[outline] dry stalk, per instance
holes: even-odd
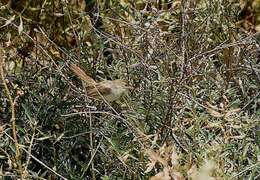
[[[21,158],[20,147],[18,141],[17,135],[16,122],[15,105],[14,100],[12,99],[10,91],[6,83],[5,79],[4,68],[4,63],[3,50],[4,49],[0,48],[0,74],[3,85],[9,100],[11,108],[11,118],[10,122],[11,122],[13,136],[15,147],[15,159],[18,166],[18,170],[22,178],[23,172],[23,170],[21,162]]]

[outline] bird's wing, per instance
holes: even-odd
[[[95,86],[96,84],[95,80],[94,80],[84,72],[81,68],[74,64],[71,64],[70,69],[82,80],[88,85],[86,86]]]
[[[88,90],[87,94],[93,97],[97,97],[101,95],[100,94],[103,96],[106,96],[110,94],[111,94],[112,88],[111,90],[110,86],[102,82],[98,83],[97,82],[96,86]]]

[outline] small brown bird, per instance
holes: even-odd
[[[86,84],[87,94],[91,97],[98,99],[104,99],[109,102],[112,102],[118,100],[123,94],[127,92],[128,89],[131,89],[131,87],[128,87],[126,82],[120,79],[114,80],[105,80],[100,82],[96,82],[94,79],[89,76],[80,68],[77,65],[73,64],[70,67],[71,70]]]

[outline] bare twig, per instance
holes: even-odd
[[[260,93],[259,91],[253,98],[248,101],[246,105],[244,105],[244,107],[240,110],[243,111],[253,102],[255,101],[253,100],[255,100],[259,97]]]
[[[33,155],[32,156],[31,152],[27,151],[26,149],[21,146],[21,149],[33,159],[47,169],[52,172],[59,177],[64,180],[66,180],[68,179],[62,176],[62,175],[58,173],[48,166],[41,161]],[[9,134],[5,133],[5,135],[11,139],[13,141],[15,141]]]
[[[242,171],[238,173],[231,178],[232,179],[236,178],[237,180],[237,176],[239,176],[244,173],[252,169],[253,168],[258,167],[260,164],[260,162],[258,162],[246,168]]]
[[[91,157],[89,161],[89,162],[85,168],[84,167],[83,174],[82,173],[81,178],[83,178],[85,173],[88,169],[90,165],[94,166],[92,165],[93,161],[93,160],[98,150],[101,145],[101,144],[103,141],[103,136],[96,148],[95,151],[92,152]],[[94,170],[93,168],[92,171]],[[93,173],[92,176],[93,178]],[[95,175],[94,176],[95,178]]]
[[[181,26],[182,31],[181,36],[181,41],[182,57],[182,71],[184,74],[184,70],[186,65],[186,56],[185,58],[186,50],[186,38],[185,33],[186,17],[185,19],[186,13],[186,0],[182,0],[181,3],[181,9],[182,13],[181,22],[182,23]]]
[[[0,74],[3,85],[9,100],[11,108],[11,117],[10,121],[12,124],[12,130],[15,147],[15,159],[18,166],[18,170],[21,176],[22,179],[23,175],[23,170],[21,160],[21,156],[20,147],[18,141],[17,135],[16,122],[15,105],[14,101],[12,98],[11,93],[7,85],[5,80],[4,67],[4,63],[3,50],[1,46],[0,49]]]

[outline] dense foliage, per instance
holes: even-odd
[[[178,1],[164,0],[154,1],[130,0],[61,0],[7,1],[1,1],[0,22],[0,75],[0,177],[6,179],[166,179],[258,179],[260,175],[260,143],[260,93],[259,10],[259,1],[211,0]],[[70,64],[77,64],[98,82],[107,79],[125,79],[132,88],[120,101],[109,103],[89,98],[82,83],[69,69]]]

